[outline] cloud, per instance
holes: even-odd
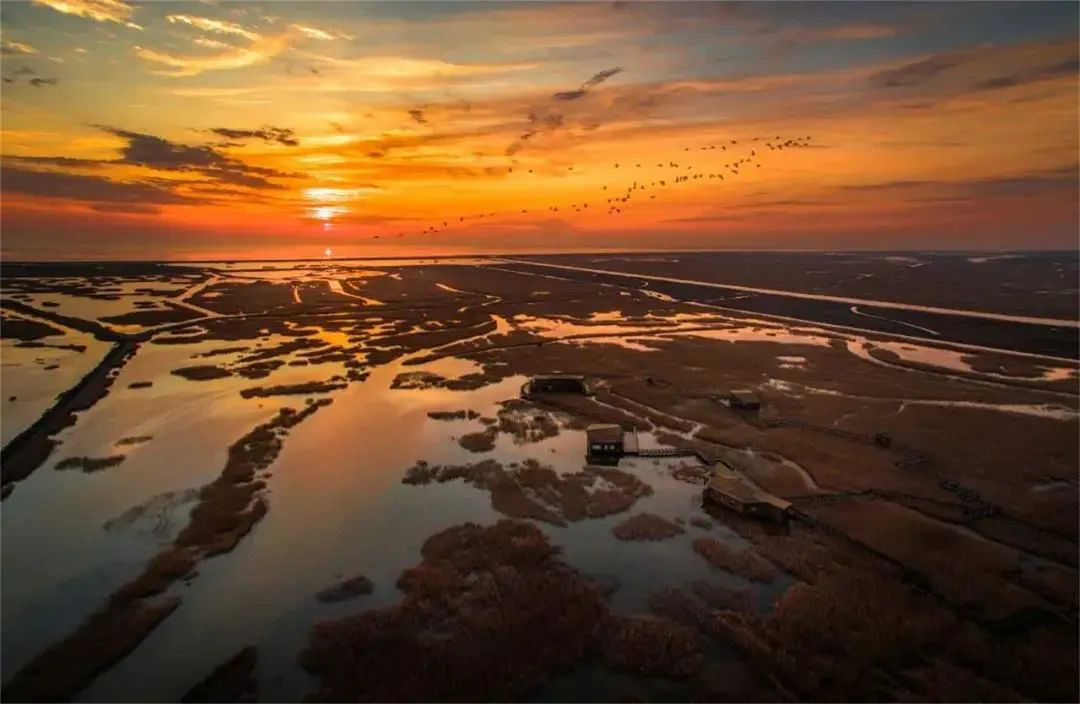
[[[528,114],[529,128],[518,137],[505,151],[506,155],[511,156],[520,151],[528,140],[541,133],[557,130],[563,127],[566,122],[566,117],[562,112],[549,108],[532,109]],[[566,102],[576,100],[586,95],[591,89],[623,71],[620,66],[598,72],[587,80],[576,90],[555,93],[550,98],[557,102]],[[583,129],[590,131],[599,127],[600,122],[594,117],[583,122]],[[635,107],[650,107],[647,105],[641,105],[635,101]],[[656,100],[654,95],[651,100]]]
[[[923,190],[933,194],[933,199],[940,199],[945,191],[948,198],[955,198],[957,194],[973,197],[1005,197],[1030,195],[1050,189],[1066,188],[1074,191],[1080,184],[1080,164],[1068,167],[1041,170],[1015,176],[995,176],[952,181],[944,180],[897,180],[884,182],[841,186],[842,190],[867,192],[882,191],[894,191],[907,192]]]
[[[41,164],[57,166],[74,167],[87,167],[92,168],[101,166],[110,162],[96,159],[88,159],[57,156],[21,156],[5,155],[3,158],[5,162],[13,162],[27,164]]]
[[[884,24],[854,24],[812,29],[796,30],[784,36],[786,40],[796,42],[818,42],[863,40],[880,39],[894,37],[899,33],[897,27]]]
[[[961,62],[958,57],[942,55],[911,62],[898,67],[882,70],[873,74],[869,78],[870,82],[881,87],[903,87],[917,85],[937,76],[949,69],[958,66]]]
[[[210,146],[194,146],[181,144],[154,136],[101,125],[104,131],[126,140],[126,144],[121,150],[121,157],[114,162],[139,166],[165,171],[188,172],[197,172],[220,182],[260,189],[284,189],[281,185],[270,182],[266,178],[291,178],[301,176],[264,167],[253,166],[229,157]]]
[[[95,211],[110,213],[137,214],[158,214],[162,211],[158,206],[144,203],[124,203],[102,202],[91,203],[90,208]]]
[[[36,74],[35,70],[29,67],[24,66],[19,68],[10,76],[6,76],[2,79],[4,83],[16,83],[18,78],[22,76],[32,76]],[[27,80],[26,82],[36,88],[51,85],[57,85],[60,79],[54,78],[35,77]]]
[[[16,193],[49,198],[58,198],[106,203],[153,204],[171,204],[194,203],[199,201],[154,184],[142,182],[122,182],[99,176],[74,174],[63,172],[33,170],[5,164],[1,168],[4,193]]]
[[[218,40],[210,39],[203,37],[198,37],[193,40],[196,45],[197,45],[213,49],[221,49],[228,48],[229,45]]]
[[[334,35],[319,29],[313,27],[294,24],[290,26],[299,31],[306,37],[324,41],[331,41],[335,39]]]
[[[1065,76],[1075,76],[1080,68],[1080,59],[1073,57],[1062,61],[1017,71],[1011,74],[984,80],[977,83],[973,88],[977,91],[1001,89]]]
[[[585,82],[581,87],[589,89],[601,83],[623,71],[622,67],[615,67],[615,68],[604,70],[599,72]]]
[[[114,22],[135,29],[142,29],[142,27],[130,21],[134,8],[121,0],[32,0],[33,4],[45,6],[59,12],[87,18],[102,22]]]
[[[195,76],[207,71],[237,69],[265,63],[286,49],[288,45],[285,36],[261,38],[247,48],[232,48],[212,56],[179,56],[139,46],[134,47],[135,53],[144,60],[170,67],[172,71],[160,71],[159,74],[174,77],[188,77]]]
[[[0,54],[5,55],[32,54],[37,53],[37,49],[27,44],[15,41],[11,41],[3,40],[0,44]]]
[[[234,34],[253,41],[259,38],[259,35],[246,29],[240,25],[235,23],[202,17],[186,15],[168,15],[167,20],[171,23],[180,23],[189,25],[205,31],[226,34]]]
[[[354,78],[378,87],[386,86],[389,91],[400,88],[401,84],[420,79],[436,79],[443,85],[451,78],[518,72],[536,68],[537,64],[530,62],[506,63],[452,63],[439,60],[401,56],[367,56],[356,58],[342,58],[314,55],[313,58],[333,67],[349,71]]]
[[[913,188],[919,187],[930,186],[937,184],[941,185],[945,182],[938,182],[922,180],[893,180],[895,181],[861,184],[854,184],[841,186],[842,189],[856,191],[874,191]]]
[[[229,139],[259,139],[266,142],[275,142],[287,146],[298,146],[300,142],[296,139],[294,130],[290,128],[282,128],[270,126],[265,126],[256,130],[251,130],[224,128],[211,128],[210,132]]]
[[[599,72],[587,80],[576,90],[555,93],[552,97],[556,100],[575,100],[584,96],[595,86],[601,83],[624,70],[620,67],[617,67]]]
[[[493,136],[489,130],[477,129],[472,131],[441,132],[386,135],[373,139],[368,139],[354,143],[344,152],[341,147],[333,147],[333,156],[355,156],[362,155],[372,158],[380,158],[395,150],[414,149],[439,145],[449,145],[474,139],[488,140]]]

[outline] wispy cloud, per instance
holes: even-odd
[[[230,22],[203,17],[178,14],[166,16],[169,23],[182,23],[209,32],[241,36],[250,40],[255,40],[259,38],[258,34],[250,31],[238,24]]]
[[[529,127],[505,150],[506,155],[513,155],[520,151],[529,140],[541,133],[554,131],[563,127],[566,122],[566,117],[561,108],[557,109],[545,106],[530,110],[528,114]],[[584,97],[596,86],[623,71],[620,66],[598,72],[581,84],[577,90],[558,92],[551,96],[551,100],[557,103],[564,103],[577,100]],[[600,125],[599,121],[595,117],[589,120],[590,129],[594,129]]]
[[[398,56],[377,55],[352,58],[341,58],[329,56],[315,56],[311,57],[336,68],[350,70],[355,77],[362,79],[381,79],[407,82],[411,80],[436,78],[445,79],[462,76],[474,76],[517,72],[536,68],[537,64],[530,62],[502,63],[456,63],[433,59]]]
[[[223,137],[236,140],[249,139],[257,139],[267,142],[273,142],[288,146],[298,146],[299,142],[293,129],[270,126],[265,126],[256,130],[247,129],[213,128],[208,131]]]
[[[38,88],[45,86],[57,85],[60,79],[54,78],[38,77],[35,70],[26,66],[22,66],[15,71],[9,76],[2,77],[3,82],[9,84],[17,82],[20,77],[27,76],[35,76],[32,78],[28,78],[26,82],[33,87]]]
[[[904,64],[898,67],[882,70],[870,76],[870,82],[876,85],[884,87],[904,87],[918,85],[960,64],[960,58],[952,56],[940,55]]]
[[[327,32],[317,28],[296,24],[290,26],[295,29],[305,36],[309,38],[325,41],[331,41],[335,39],[335,36]]]
[[[0,54],[7,55],[11,55],[30,54],[37,53],[37,49],[27,44],[15,41],[3,40],[0,44]]]
[[[186,77],[195,76],[207,71],[224,70],[243,68],[267,62],[285,50],[289,44],[284,36],[260,38],[249,47],[231,48],[211,56],[190,56],[176,55],[140,46],[134,48],[136,55],[144,60],[170,67],[172,70],[157,72],[163,75],[174,77]]]
[[[1024,196],[1052,189],[1064,189],[1075,191],[1080,184],[1080,165],[1042,170],[1020,175],[1002,176],[990,176],[967,179],[949,180],[899,180],[841,186],[843,190],[855,192],[901,192],[906,193],[925,192],[928,199],[939,199],[945,192],[950,200],[954,200],[959,195],[978,198]]]
[[[134,29],[142,29],[142,27],[130,21],[135,9],[132,6],[121,0],[32,0],[33,4],[45,6],[59,12],[87,18],[102,22],[112,22],[121,24]]]
[[[899,28],[893,25],[883,24],[850,24],[829,27],[797,30],[785,33],[784,40],[799,42],[859,41],[895,37],[899,32]]]
[[[106,203],[160,204],[192,203],[197,201],[155,184],[143,182],[121,182],[103,176],[74,174],[54,171],[41,171],[5,164],[0,171],[3,177],[4,191],[42,197]]]
[[[587,80],[576,90],[555,93],[552,97],[557,100],[574,100],[582,97],[587,94],[590,89],[623,71],[622,67],[617,67],[599,72]]]
[[[203,37],[197,37],[192,41],[197,45],[213,49],[222,49],[227,48],[230,46],[224,42],[218,40],[210,39]]]
[[[982,80],[975,85],[975,90],[992,90],[1012,87],[1044,80],[1067,76],[1075,77],[1080,67],[1080,61],[1076,56],[1054,63],[1041,65],[1015,71],[1007,75]]]

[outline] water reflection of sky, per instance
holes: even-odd
[[[485,427],[477,420],[435,421],[426,414],[436,410],[473,410],[490,417],[497,413],[500,401],[516,398],[524,377],[512,377],[472,392],[441,389],[389,390],[390,381],[401,371],[429,371],[451,379],[480,370],[475,363],[448,357],[424,366],[404,366],[397,362],[378,368],[366,382],[334,395],[335,402],[291,431],[269,481],[270,513],[231,554],[204,562],[191,586],[173,586],[184,602],[134,653],[98,678],[78,699],[96,701],[123,699],[175,699],[215,665],[246,645],[257,644],[261,653],[258,668],[261,696],[270,699],[301,699],[312,685],[295,663],[312,622],[396,602],[401,596],[393,585],[402,570],[418,562],[420,545],[434,532],[467,521],[489,522],[498,518],[486,493],[460,482],[415,487],[400,483],[405,470],[420,458],[434,463],[461,463],[491,457],[505,463],[534,458],[564,472],[580,471],[583,464],[584,433],[565,429],[559,436],[522,446],[501,434],[493,452],[477,456],[460,447],[453,439]],[[611,601],[616,610],[626,613],[646,611],[648,595],[666,586],[703,579],[735,587],[749,586],[740,579],[714,569],[692,551],[689,543],[703,531],[688,525],[686,534],[662,543],[615,541],[610,528],[633,513],[645,509],[670,518],[700,515],[700,488],[669,477],[667,463],[638,460],[624,467],[654,486],[655,494],[640,500],[631,512],[561,527],[542,526],[570,563],[587,574],[616,577],[623,584]],[[358,571],[375,581],[376,592],[360,601],[329,605],[314,601],[314,592]],[[757,607],[765,608],[786,583],[783,578],[769,587],[754,586]],[[174,486],[162,472],[157,486],[143,486],[144,497]],[[739,545],[744,542],[727,529],[718,527],[710,535]]]
[[[37,341],[42,347],[20,347],[18,340],[6,339],[0,340],[0,387],[2,394],[0,401],[0,443],[5,445],[14,437],[32,424],[55,403],[56,397],[73,386],[100,361],[109,346],[87,334],[72,330],[60,335],[50,335]],[[84,346],[84,351],[65,349],[59,346]]]

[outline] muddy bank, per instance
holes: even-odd
[[[365,575],[356,575],[317,592],[315,596],[316,600],[323,603],[334,603],[355,598],[362,595],[371,594],[374,590],[374,584]]]
[[[146,327],[201,318],[203,314],[191,309],[168,302],[166,302],[164,308],[140,310],[122,314],[98,318],[102,322],[120,325],[133,325]]]
[[[258,387],[240,390],[240,394],[242,398],[268,397],[284,395],[302,395],[318,393],[324,393],[345,388],[348,386],[347,382],[341,381],[311,381],[296,384],[267,387]]]
[[[395,389],[404,389],[419,390],[439,388],[458,391],[475,390],[495,383],[511,375],[510,371],[496,365],[485,366],[481,372],[473,372],[457,378],[447,378],[435,373],[422,371],[400,373],[392,382],[390,388]]]
[[[500,433],[509,435],[517,445],[533,443],[558,435],[560,431],[559,423],[548,413],[540,412],[530,405],[518,400],[502,402],[496,418],[481,418],[474,412],[459,411],[455,413],[443,412],[430,412],[428,416],[438,420],[463,419],[479,419],[487,428],[463,435],[458,441],[462,447],[472,452],[480,453],[492,450]]]
[[[681,461],[676,464],[672,465],[670,470],[671,474],[674,478],[687,483],[697,485],[701,485],[706,484],[710,475],[710,469],[700,464],[697,464],[684,461]]]
[[[257,702],[258,684],[254,674],[254,669],[257,662],[257,651],[255,647],[250,646],[243,649],[226,661],[217,666],[206,678],[193,687],[181,698],[181,702]]]
[[[454,420],[473,420],[481,417],[478,412],[470,410],[458,410],[454,411],[432,411],[427,413],[428,417],[434,420],[441,420],[445,421]]]
[[[24,479],[47,459],[57,444],[53,437],[66,427],[75,422],[77,412],[84,411],[106,396],[114,380],[114,371],[125,364],[138,348],[138,342],[124,341],[114,345],[99,364],[70,389],[59,396],[55,404],[27,429],[8,442],[0,453],[0,476],[4,485]]]
[[[493,428],[488,428],[484,430],[466,434],[459,438],[458,442],[461,447],[475,453],[481,453],[490,451],[494,448],[498,433],[497,429]]]
[[[316,624],[301,663],[319,678],[319,688],[308,697],[315,701],[397,701],[516,700],[554,677],[584,663],[603,660],[608,666],[636,673],[685,679],[699,671],[701,660],[698,636],[688,629],[662,619],[612,616],[600,587],[560,560],[542,532],[531,523],[503,520],[489,527],[468,523],[431,536],[422,547],[422,563],[405,571],[397,582],[405,598],[394,606]]]
[[[121,463],[124,459],[124,455],[117,455],[108,457],[96,458],[83,456],[66,458],[62,460],[55,465],[56,470],[78,469],[86,473],[91,473],[103,470]]]
[[[47,337],[64,335],[64,331],[58,328],[36,320],[6,315],[0,316],[0,339],[12,339],[22,341],[35,341]]]
[[[534,406],[519,400],[510,400],[502,403],[497,415],[498,431],[511,436],[515,444],[521,445],[538,442],[558,435],[560,431],[559,424],[551,414],[537,410]]]
[[[179,606],[181,600],[175,597],[158,601],[129,601],[109,606],[91,616],[68,638],[42,652],[16,674],[2,689],[4,701],[67,701],[97,675],[135,649],[150,632]]]
[[[49,310],[43,310],[19,301],[13,300],[9,297],[4,297],[0,302],[0,306],[18,313],[22,313],[56,323],[65,327],[92,334],[99,340],[110,342],[118,342],[130,339],[129,337],[113,331],[95,321],[63,315]]]
[[[3,689],[3,699],[10,701],[51,701],[68,699],[82,689],[99,673],[112,665],[140,643],[154,628],[178,606],[179,598],[162,600],[158,597],[175,582],[192,574],[202,559],[231,550],[266,513],[268,506],[263,494],[264,481],[256,476],[269,466],[281,451],[283,439],[291,428],[331,402],[328,398],[307,405],[300,411],[284,408],[271,420],[258,426],[230,446],[225,467],[219,477],[199,490],[197,503],[191,511],[188,523],[171,544],[150,560],[139,576],[118,588],[101,608],[85,620],[71,635],[47,648],[21,669]]]
[[[598,518],[627,510],[640,498],[652,494],[652,487],[633,475],[616,469],[587,466],[581,473],[561,474],[531,458],[521,463],[512,463],[505,467],[494,459],[463,465],[430,465],[422,461],[407,470],[402,482],[416,485],[461,480],[472,486],[490,492],[492,509],[509,517],[534,519],[561,526],[588,518]]]
[[[153,439],[153,436],[147,435],[143,435],[141,436],[131,436],[122,438],[115,443],[118,446],[128,446],[142,444],[148,442]]]
[[[142,535],[149,535],[160,541],[171,540],[174,535],[181,508],[195,502],[199,497],[200,490],[196,489],[163,492],[126,510],[117,516],[106,521],[102,526],[106,531]]]
[[[232,372],[225,368],[213,365],[197,365],[195,366],[179,368],[171,370],[171,374],[193,381],[201,381],[212,380],[232,376]]]
[[[529,524],[504,520],[488,528],[468,523],[431,536],[422,547],[423,562],[403,573],[397,584],[406,593],[403,601],[394,606],[316,625],[302,659],[304,666],[320,678],[320,687],[309,698],[318,701],[410,701],[514,699],[584,658],[595,645],[607,610],[599,590],[559,560],[541,531]]]
[[[772,582],[778,572],[774,566],[751,549],[735,550],[724,543],[710,538],[698,538],[693,543],[694,550],[713,566],[733,573],[750,580],[762,582]]]
[[[615,537],[620,540],[632,541],[649,540],[664,540],[686,532],[682,527],[657,515],[649,513],[641,513],[627,519],[614,527],[612,531]]]

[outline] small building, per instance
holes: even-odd
[[[595,424],[587,427],[586,431],[587,441],[587,457],[618,458],[624,454],[623,431],[619,425],[611,424]]]
[[[590,391],[584,377],[579,375],[562,375],[558,374],[533,377],[528,384],[528,393],[553,393],[589,395]]]
[[[722,506],[743,516],[759,518],[779,523],[786,521],[791,503],[761,490],[733,471],[719,466],[714,472],[705,489],[704,496],[706,503]]]
[[[737,389],[728,391],[727,398],[729,406],[734,409],[745,410],[758,410],[760,407],[760,399],[756,392],[750,389]]]

